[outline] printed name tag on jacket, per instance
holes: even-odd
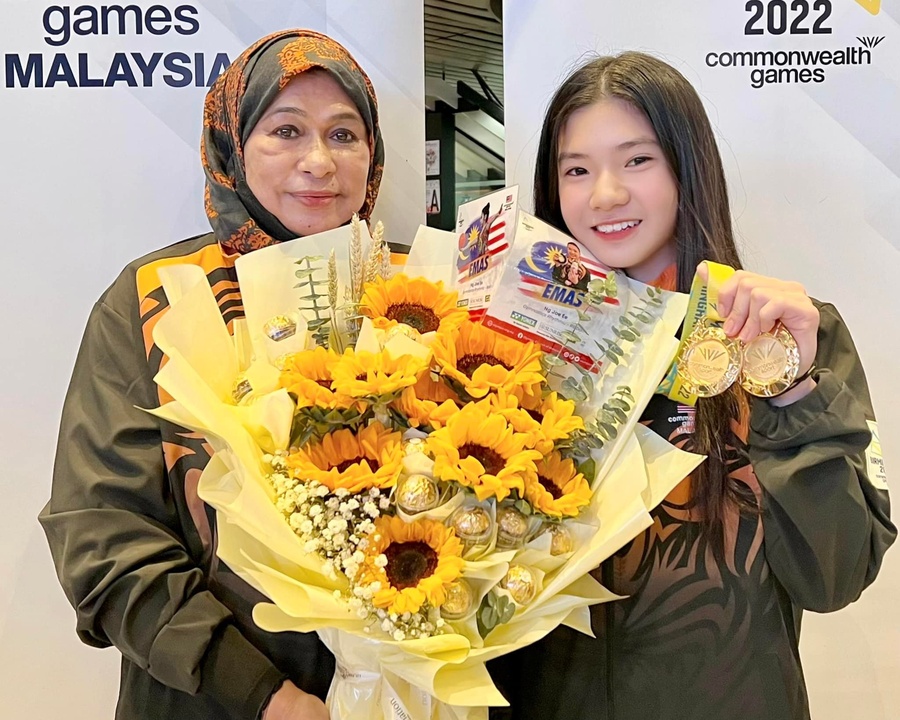
[[[881,445],[876,421],[867,420],[868,425],[872,435],[872,439],[865,453],[867,462],[869,479],[876,488],[884,490],[888,490],[887,480],[884,465]]]

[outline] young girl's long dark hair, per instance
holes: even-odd
[[[676,70],[657,58],[638,52],[626,52],[619,55],[599,57],[576,69],[555,93],[546,112],[539,143],[534,180],[534,204],[536,216],[562,230],[568,231],[560,208],[558,167],[559,139],[567,121],[576,110],[612,97],[626,101],[644,113],[653,127],[663,153],[677,181],[679,201],[675,233],[677,291],[688,292],[698,263],[709,259],[738,269],[742,266],[734,240],[725,176],[714,135],[700,98],[687,80]],[[746,508],[746,494],[728,480],[726,445],[732,434],[731,421],[742,418],[747,403],[738,389],[698,401],[692,450],[709,456],[693,475],[692,505],[717,555],[723,550],[725,510],[730,502]]]

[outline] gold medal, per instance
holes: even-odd
[[[785,391],[794,381],[797,376],[799,367],[799,351],[795,340],[788,330],[780,323],[770,332],[760,334],[744,346],[741,385],[748,393],[761,397],[771,397]]]
[[[677,373],[686,389],[692,394],[698,397],[710,397],[725,392],[735,381],[741,372],[742,362],[740,341],[727,336],[720,325],[705,318],[698,322],[683,347],[677,363]]]

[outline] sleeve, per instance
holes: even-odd
[[[885,552],[898,533],[891,521],[888,488],[870,478],[867,457],[871,436],[869,422],[875,419],[863,368],[848,330],[833,305],[820,305],[816,387],[809,395],[786,407],[777,408],[762,399],[753,398],[749,439],[750,459],[763,490],[763,520],[767,558],[773,572],[795,604],[804,609],[822,612],[837,610],[856,600],[878,573]]]
[[[180,535],[181,525],[167,482],[158,420],[137,408],[157,405],[140,334],[133,283],[130,319],[117,312],[103,299],[92,309],[64,405],[53,476],[51,498],[40,516],[62,587],[76,612],[76,632],[85,643],[96,647],[116,646],[125,657],[163,684],[182,692],[208,694],[236,718],[254,719],[283,676],[230,622],[231,613],[206,587],[205,575],[190,556]]]

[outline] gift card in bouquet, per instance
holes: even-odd
[[[593,372],[600,371],[605,348],[596,340],[613,336],[613,328],[627,307],[620,296],[627,282],[623,275],[601,265],[582,244],[560,231],[524,212],[520,211],[506,262],[483,321],[485,325],[508,336],[537,343],[545,351]]]
[[[501,276],[504,260],[513,238],[517,206],[518,187],[514,185],[461,205],[458,211],[456,231],[458,235],[457,252],[455,262],[455,285],[459,295],[459,306],[468,309],[471,319],[478,320],[483,316],[490,301],[493,290]]]

